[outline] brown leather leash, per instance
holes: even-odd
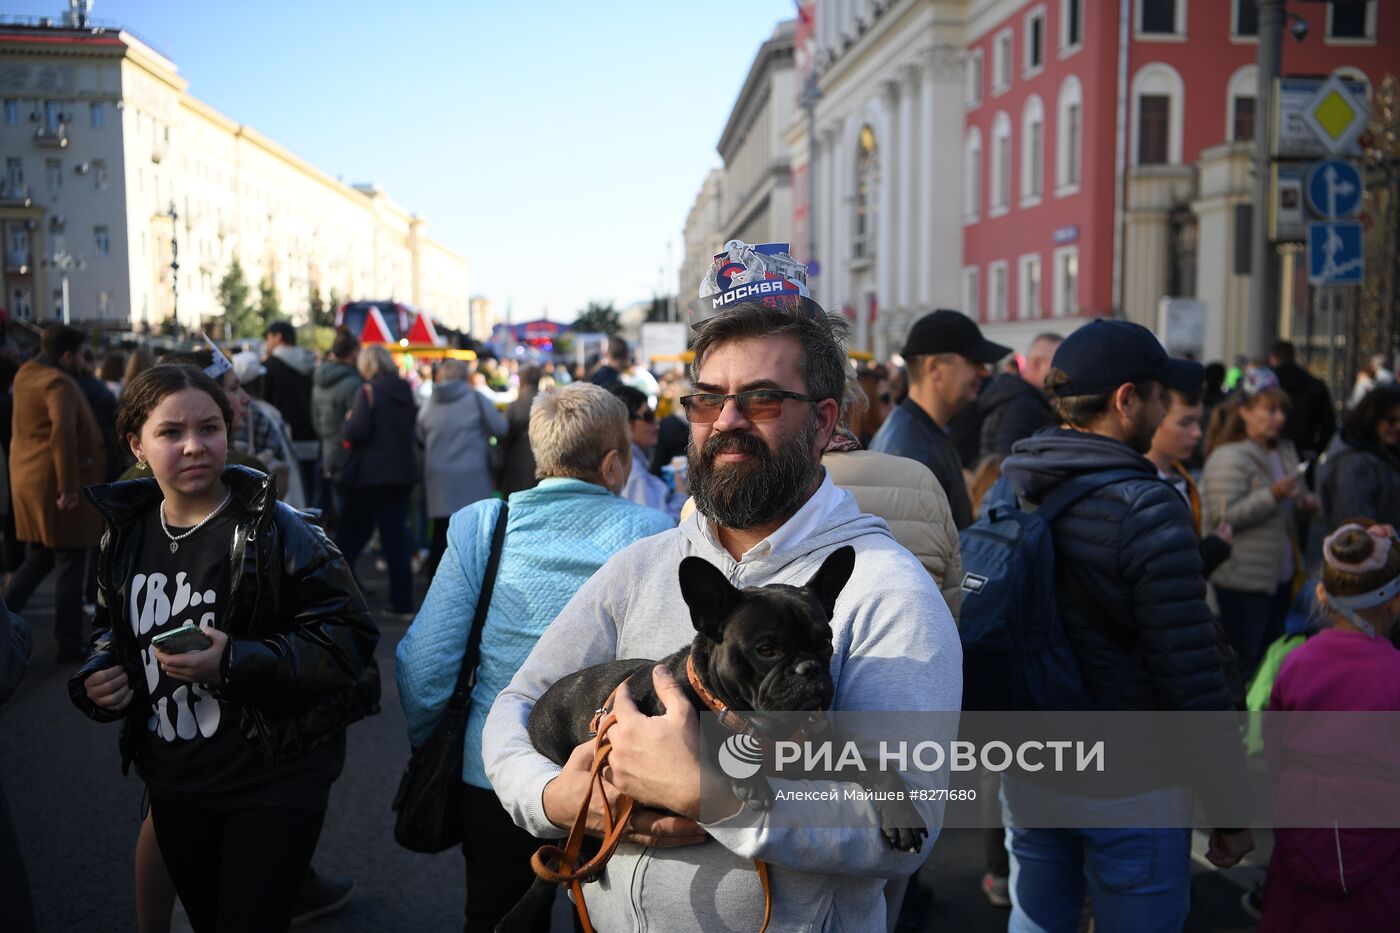
[[[607,799],[602,773],[613,746],[605,735],[618,720],[612,711],[618,687],[613,689],[602,707],[595,712],[589,728],[594,734],[594,758],[591,766],[588,788],[563,848],[553,845],[542,846],[531,856],[531,866],[537,876],[552,883],[569,886],[580,922],[585,933],[595,933],[586,906],[582,885],[596,879],[602,872],[626,831],[636,801],[626,795],[619,795],[612,802]],[[752,727],[743,717],[731,710],[700,683],[691,658],[687,657],[686,673],[691,686],[725,726],[737,732],[752,734]],[[599,851],[593,858],[575,868],[586,832],[587,819],[595,790],[604,803],[604,832]],[[772,890],[768,864],[755,858],[754,863],[764,895],[764,914],[759,933],[766,933],[772,914]],[[548,863],[552,859],[558,859],[558,869],[551,869]]]

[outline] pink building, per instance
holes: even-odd
[[[962,308],[1018,348],[1039,330],[1069,330],[1077,319],[1116,312],[1159,330],[1159,303],[1166,297],[1196,298],[1204,305],[1204,332],[1197,351],[1213,359],[1240,351],[1250,276],[1237,274],[1234,256],[1251,199],[1257,12],[1252,0],[972,0],[967,7],[963,176]],[[1297,29],[1283,43],[1283,75],[1349,74],[1373,86],[1400,61],[1400,9],[1371,0],[1351,5],[1289,4],[1307,23],[1306,37],[1297,42]],[[1284,281],[1295,277],[1293,253],[1284,250]],[[1283,301],[1301,302],[1303,297],[1285,287]]]

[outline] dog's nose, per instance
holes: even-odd
[[[820,675],[821,665],[815,660],[808,659],[798,663],[795,668],[795,673],[800,676],[807,678],[814,678]]]

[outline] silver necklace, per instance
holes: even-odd
[[[230,490],[219,505],[203,519],[195,525],[180,535],[172,534],[166,522],[164,511],[164,499],[159,505],[159,516],[162,529],[170,541],[169,549],[172,554],[177,552],[179,546],[178,542],[192,535],[223,510],[232,497]]]

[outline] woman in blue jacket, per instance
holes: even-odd
[[[530,416],[529,435],[540,484],[512,494],[502,554],[480,644],[480,657],[465,736],[462,789],[467,891],[466,931],[491,931],[534,881],[528,858],[541,842],[515,826],[487,781],[481,758],[481,731],[496,695],[510,682],[539,637],[583,583],[616,552],[638,540],[674,527],[668,515],[618,497],[631,469],[646,469],[645,464],[634,464],[627,409],[621,401],[597,385],[578,383],[536,397]],[[447,548],[419,614],[397,648],[396,679],[412,745],[426,742],[442,715],[455,686],[475,611],[501,501],[487,498],[464,508],[451,517]]]

